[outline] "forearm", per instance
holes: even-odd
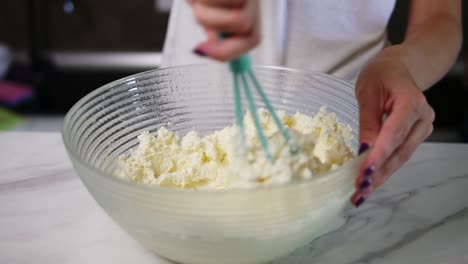
[[[443,15],[439,15],[426,19],[420,23],[409,28],[403,43],[386,48],[378,55],[376,59],[384,59],[397,60],[405,65],[416,83],[421,90],[426,90],[443,77],[453,65],[461,47],[462,35],[460,22],[450,16]]]

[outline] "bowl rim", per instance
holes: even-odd
[[[172,193],[204,195],[229,195],[239,193],[249,193],[266,192],[274,190],[306,187],[306,186],[328,178],[327,175],[335,174],[337,171],[348,168],[354,163],[359,163],[368,154],[369,150],[348,160],[336,169],[319,174],[321,176],[299,181],[293,181],[282,184],[261,186],[257,188],[243,188],[221,189],[186,189],[162,187],[158,185],[153,185],[133,182],[119,177],[111,173],[91,165],[83,160],[73,149],[68,141],[65,131],[70,120],[71,115],[79,109],[80,104],[90,98],[94,97],[94,95],[119,84],[131,81],[136,78],[149,74],[165,70],[207,66],[211,67],[217,65],[221,67],[225,65],[218,63],[202,63],[200,64],[191,64],[174,66],[154,69],[133,74],[116,80],[101,86],[86,95],[76,102],[67,112],[65,116],[61,131],[61,137],[68,155],[72,158],[72,163],[78,162],[83,167],[100,177],[122,186],[139,189],[144,192],[153,192]],[[311,70],[288,67],[264,65],[253,65],[252,68],[263,69],[270,69],[298,73],[305,73],[325,78],[340,84],[354,90],[354,88],[352,84],[329,74]],[[82,179],[82,176],[77,172],[78,176]]]

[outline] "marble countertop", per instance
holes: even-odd
[[[337,230],[321,237],[284,258],[274,261],[275,264],[297,263],[371,264],[375,263],[452,264],[468,263],[468,145],[456,144],[423,144],[412,158],[384,187],[380,189],[358,210],[350,207],[346,210],[347,222]],[[161,264],[172,263],[147,251],[120,229],[98,206],[77,177],[68,158],[59,133],[3,132],[0,136],[0,263],[152,263]]]

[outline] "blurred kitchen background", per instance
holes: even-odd
[[[88,93],[102,85],[125,76],[158,67],[172,0],[135,0],[131,1],[119,0],[18,0],[0,2],[0,44],[7,45],[8,49],[0,46],[0,130],[59,131],[65,113],[75,102]],[[443,142],[468,142],[468,72],[465,67],[468,57],[467,48],[465,44],[456,64],[447,76],[426,93],[428,100],[436,112],[435,131],[429,140]],[[407,13],[407,1],[399,0],[389,26],[389,38],[394,43],[400,43],[403,37]]]

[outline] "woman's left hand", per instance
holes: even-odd
[[[360,153],[370,148],[367,156],[360,166],[359,173],[355,183],[356,191],[351,199],[353,205],[360,206],[374,189],[381,185],[398,169],[408,160],[416,149],[433,131],[434,111],[427,102],[423,93],[416,84],[405,64],[394,57],[379,56],[372,61],[361,72],[356,85],[356,92],[360,113],[360,124],[359,139],[361,143]]]

